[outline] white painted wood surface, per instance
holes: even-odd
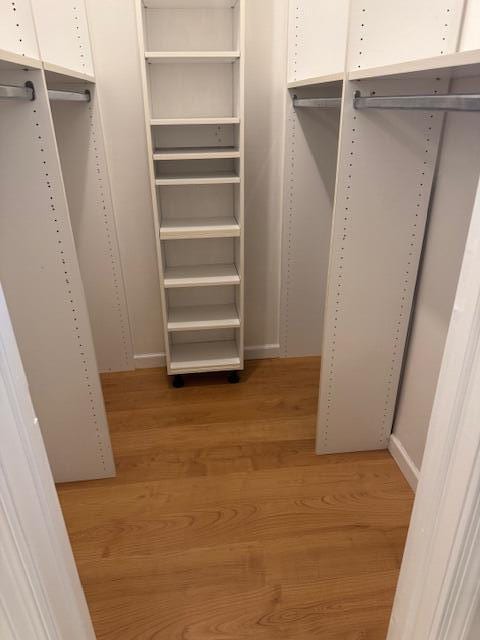
[[[31,0],[32,4],[41,58],[47,65],[54,65],[75,72],[90,76],[94,74],[85,4],[84,0]],[[49,70],[55,70],[54,66]]]
[[[51,105],[70,214],[81,274],[86,296],[98,364],[100,371],[121,371],[133,368],[133,354],[114,214],[104,147],[102,123],[98,107],[97,88],[85,84],[83,88],[90,88],[91,103],[78,103],[54,101]],[[49,82],[49,87],[54,88],[57,84]],[[67,85],[60,85],[64,90]]]
[[[3,205],[0,220],[0,276],[8,303],[37,415],[40,420],[52,470],[57,481],[80,480],[114,475],[114,466],[92,335],[76,253],[43,71],[1,71],[0,79],[4,83],[22,84],[29,78],[35,86],[36,100],[32,102],[6,101],[1,103],[0,134],[4,151],[1,155],[0,187]]]
[[[294,83],[303,82],[306,78],[308,84],[311,78],[341,74],[344,69],[349,4],[348,0],[289,0],[289,40],[288,83]]]
[[[0,51],[4,51],[6,55],[0,54],[0,60],[11,57],[8,54],[35,60],[40,60],[37,39],[30,0],[1,0],[0,5]]]
[[[94,640],[95,636],[72,553],[35,412],[30,397],[28,383],[23,369],[2,290],[0,286],[0,422],[2,426],[0,432],[0,556],[2,570],[0,585],[0,635],[3,640],[31,639],[48,640],[67,638],[74,640]]]
[[[408,80],[379,79],[348,83],[344,99],[323,343],[317,442],[317,453],[379,449],[386,448],[391,431],[404,350],[438,148],[444,114],[409,111],[356,111],[352,105],[355,91],[390,95],[443,92],[447,89],[447,81],[426,79]]]
[[[382,0],[352,0],[349,35],[347,68],[349,72],[422,59],[435,57],[453,53],[457,50],[465,0],[448,0],[441,2],[434,0],[396,0],[387,3]]]

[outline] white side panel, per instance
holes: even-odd
[[[44,62],[62,67],[93,76],[93,68],[87,20],[84,0],[32,0],[34,14],[41,57]]]
[[[421,466],[429,422],[463,256],[480,168],[480,128],[478,124],[478,114],[448,113],[434,193],[422,266],[405,369],[394,428],[395,435],[417,467]],[[454,80],[451,89],[454,93],[477,93],[480,88],[479,79]]]
[[[20,55],[38,59],[39,55],[37,41],[30,2],[29,0],[0,0],[0,50],[12,52]]]
[[[362,69],[451,53],[457,50],[460,28],[463,15],[464,0],[445,0],[441,2],[437,0],[395,0],[387,2],[383,0],[352,0],[348,52],[348,71]]]
[[[37,98],[32,102],[9,101],[1,103],[0,136],[2,143],[0,186],[3,213],[0,219],[0,273],[37,414],[40,420],[51,465],[57,482],[110,476],[115,473],[106,418],[83,287],[80,275],[43,73],[39,71],[27,72],[1,72],[0,78],[3,82],[22,83],[28,78],[33,81]]]
[[[325,110],[319,109],[294,109],[289,98],[289,115],[287,123],[286,159],[285,166],[285,197],[282,278],[281,339],[282,356],[287,357],[296,357],[321,354],[323,318],[328,266],[331,225],[335,185],[340,109]],[[302,97],[341,95],[342,83],[335,85],[302,90]]]
[[[459,50],[462,51],[480,49],[480,0],[466,0],[465,13]]]
[[[95,344],[97,360],[100,371],[119,371],[133,368],[133,356],[113,208],[95,87],[89,86],[92,98],[89,104],[56,101],[52,102],[52,111],[67,195],[71,220]]]
[[[353,107],[353,94],[360,89],[364,95],[374,91],[379,95],[430,93],[447,90],[447,82],[440,80],[397,80],[384,79],[348,83],[343,110],[336,197],[333,226],[323,346],[317,448],[319,453],[386,448],[391,429],[404,348],[422,243],[431,187],[443,117],[441,113],[382,111],[356,111]]]
[[[288,81],[293,82],[308,78],[343,72],[345,63],[345,52],[348,16],[349,0],[289,0],[289,38]]]
[[[33,409],[26,378],[22,366],[2,291],[0,286],[0,554],[2,573],[0,583],[0,637],[4,640],[49,640],[64,638],[72,640],[94,640],[94,633],[72,553],[37,420]]]

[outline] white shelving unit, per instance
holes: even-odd
[[[147,143],[150,165],[154,223],[157,245],[168,373],[177,376],[173,384],[182,384],[179,374],[209,371],[235,371],[243,368],[244,150],[244,0],[138,0],[137,7],[139,44],[142,65]]]

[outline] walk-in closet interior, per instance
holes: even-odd
[[[462,309],[455,300],[480,174],[480,0],[0,0],[0,280],[97,638],[115,640],[324,638],[328,640],[385,639],[451,317]]]

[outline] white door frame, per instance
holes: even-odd
[[[38,423],[34,413],[27,382],[20,358],[2,290],[0,285],[0,601],[0,637],[5,640],[94,640],[95,636],[82,588],[79,579]]]
[[[480,579],[480,187],[475,202],[467,245],[438,385],[423,464],[389,632],[388,640],[466,640],[479,603]],[[95,636],[75,565],[36,418],[34,413],[4,299],[0,288],[0,546],[2,570],[0,585],[0,636],[9,640],[28,638],[40,640],[94,640]]]
[[[462,640],[467,638],[479,603],[480,581],[480,188],[479,184],[461,273],[440,374],[414,508],[388,636],[388,640]]]

